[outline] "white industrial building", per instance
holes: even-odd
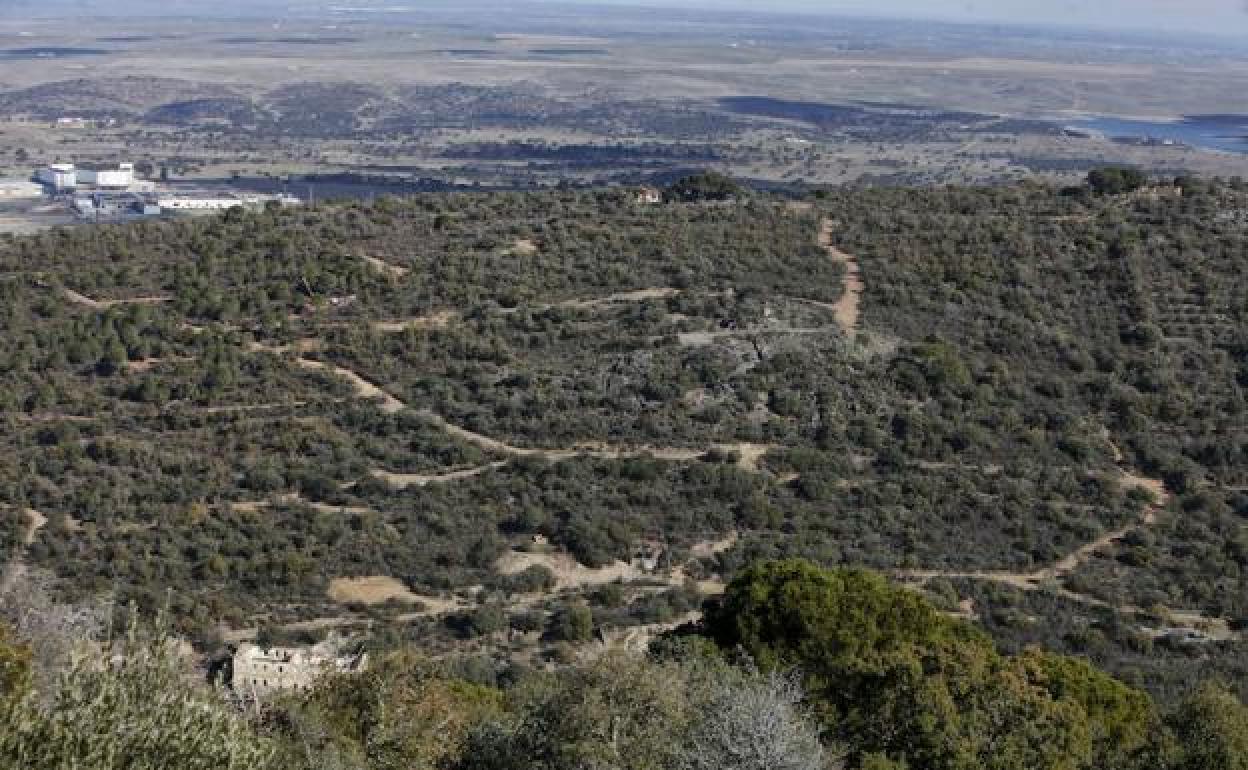
[[[55,192],[74,189],[77,185],[77,173],[74,165],[66,163],[55,163],[36,171],[36,180],[50,188]]]
[[[116,164],[85,164],[78,167],[77,172],[77,180],[79,184],[96,187],[102,189],[128,189],[135,183],[135,172],[133,163],[120,163]]]

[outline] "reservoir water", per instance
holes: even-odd
[[[1205,115],[1188,117],[1174,122],[1134,120],[1115,118],[1101,118],[1079,121],[1070,125],[1083,129],[1096,131],[1115,139],[1168,140],[1200,148],[1244,153],[1248,153],[1248,115]]]

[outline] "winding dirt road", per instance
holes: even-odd
[[[843,297],[835,303],[824,303],[811,300],[803,300],[803,302],[828,309],[833,312],[838,323],[847,335],[851,337],[856,335],[860,317],[860,309],[861,295],[865,288],[861,275],[860,267],[855,257],[839,250],[833,243],[833,235],[836,225],[832,219],[825,217],[821,223],[818,239],[820,247],[836,262],[845,265],[846,271]]]
[[[1005,584],[1026,591],[1039,590],[1045,584],[1068,577],[1093,558],[1111,548],[1133,532],[1152,526],[1156,522],[1159,510],[1167,503],[1169,496],[1160,480],[1145,478],[1123,469],[1118,479],[1122,487],[1147,489],[1155,500],[1146,507],[1138,521],[1108,533],[1072,552],[1050,566],[1031,572],[981,571],[904,570],[893,573],[904,581],[923,584],[938,578],[980,580]],[[1090,598],[1064,591],[1067,596],[1083,601]],[[1091,602],[1103,605],[1098,599]]]

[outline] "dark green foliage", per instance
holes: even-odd
[[[866,571],[823,570],[800,560],[753,565],[734,580],[722,602],[711,609],[706,621],[707,631],[724,650],[741,649],[766,668],[794,668],[801,671],[830,732],[845,742],[862,767],[874,767],[886,757],[922,768],[1131,768],[1147,756],[1160,725],[1148,696],[1106,676],[1080,661],[1034,652],[1012,658],[1001,656],[986,636],[938,612],[926,599]]]
[[[1232,694],[1215,685],[1205,685],[1184,700],[1168,720],[1178,740],[1178,746],[1174,763],[1175,770],[1243,770],[1248,767],[1248,708]]]
[[[573,642],[588,642],[592,637],[594,626],[593,611],[586,605],[582,603],[575,603],[561,607],[553,616],[550,631],[552,637],[560,641]]]
[[[1117,195],[1132,192],[1148,184],[1148,177],[1146,173],[1135,169],[1118,167],[1107,167],[1090,171],[1087,178],[1087,184],[1092,191],[1099,195]]]
[[[741,186],[729,177],[716,172],[704,172],[685,177],[675,182],[664,191],[664,199],[670,202],[692,203],[701,202],[723,202],[742,197],[745,191]]]
[[[1017,600],[964,582],[947,601],[976,597],[983,625],[1013,652],[1032,642],[1081,654],[1172,701],[1186,681],[1217,673],[1243,682],[1243,637],[1188,643],[1168,637],[1168,611],[1193,611],[1244,625],[1246,509],[1232,488],[1246,485],[1244,323],[1243,190],[1214,180],[1184,186],[1184,195],[1064,197],[1036,184],[977,189],[827,191],[809,213],[756,194],[730,205],[639,206],[622,191],[440,196],[245,212],[198,220],[52,231],[0,245],[0,505],[0,552],[20,547],[25,506],[48,515],[24,558],[57,571],[75,594],[114,590],[154,608],[170,598],[181,629],[207,641],[221,623],[236,628],[345,614],[325,593],[333,577],[387,575],[430,595],[484,585],[500,599],[549,587],[549,575],[500,575],[495,559],[540,535],[590,567],[634,557],[645,542],[663,541],[677,566],[697,543],[739,534],[733,549],[689,563],[690,574],[728,573],[756,559],[802,556],[823,564],[893,569],[1040,570],[1106,533],[1140,520],[1145,501],[1116,483],[1120,464],[1165,481],[1179,495],[1153,526],[1104,548],[1061,582],[1083,596],[1145,610],[1117,612],[1036,592]],[[844,268],[816,246],[821,216],[837,221],[833,242],[859,259],[865,283],[859,338],[847,339],[826,306],[842,297]],[[656,447],[691,459],[516,456],[451,435],[418,409],[517,448]],[[693,607],[685,592],[663,592],[623,608],[594,607],[602,624],[669,621]],[[344,379],[296,365],[296,355],[350,368],[413,407],[392,416],[355,397]],[[451,483],[392,488],[374,472],[432,475],[491,467]],[[156,295],[172,302],[96,309],[66,301],[62,284],[101,300]],[[754,472],[741,467],[740,442],[773,445]],[[389,332],[373,325],[444,312],[452,319]],[[612,302],[585,302],[656,287],[680,291]],[[348,619],[362,622],[398,609],[351,607]],[[310,337],[319,343],[283,354],[264,351]],[[373,256],[410,271],[398,276],[358,256]]]

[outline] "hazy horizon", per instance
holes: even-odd
[[[452,4],[438,0],[223,0],[208,7],[192,0],[0,0],[0,18],[64,16],[80,13],[100,17],[123,17],[130,14],[161,15],[299,14],[345,7],[385,7],[416,11],[425,9],[477,7],[522,12],[517,6],[574,6],[659,7],[703,12],[804,13],[832,16],[854,16],[975,23],[1057,26],[1128,31],[1189,32],[1228,36],[1248,34],[1248,2],[1244,0],[1060,0],[1054,3],[1036,3],[1030,0],[774,0],[764,6],[749,0],[512,0],[506,3],[469,2]]]
[[[1243,0],[1067,0],[1049,3],[1037,3],[1032,0],[774,0],[769,9],[816,13],[884,16],[917,19],[925,18],[971,23],[1037,24],[1130,30],[1181,31],[1226,35],[1248,33],[1248,4]],[[740,0],[698,0],[692,3],[673,0],[582,0],[588,2],[620,4],[646,4],[668,7],[691,7],[757,10],[758,4]]]

